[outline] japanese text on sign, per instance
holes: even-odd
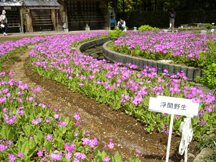
[[[159,112],[171,114],[182,115],[189,115],[196,116],[198,115],[199,107],[199,103],[193,103],[192,100],[188,99],[179,98],[171,97],[161,96],[156,97],[158,98],[150,97],[149,108],[150,111],[154,111]]]
[[[164,108],[177,109],[177,110],[181,109],[182,110],[186,110],[187,106],[188,105],[183,104],[168,102],[163,102],[163,101],[160,103],[160,107]]]

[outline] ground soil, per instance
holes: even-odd
[[[82,129],[87,131],[91,134],[91,138],[97,137],[99,141],[98,149],[109,152],[108,148],[104,148],[104,145],[109,143],[109,139],[111,138],[115,144],[115,149],[120,152],[120,153],[125,160],[129,160],[136,152],[138,149],[143,154],[139,161],[148,162],[160,161],[166,157],[166,149],[168,137],[165,133],[154,132],[150,135],[145,129],[146,127],[144,123],[137,122],[133,116],[126,115],[123,111],[116,111],[106,105],[99,105],[96,101],[81,93],[71,91],[71,90],[55,81],[40,76],[36,73],[32,71],[32,68],[29,63],[30,58],[28,52],[32,49],[28,49],[23,52],[16,54],[9,60],[5,62],[2,71],[9,72],[15,70],[16,74],[12,79],[19,80],[23,80],[24,85],[26,82],[30,88],[34,88],[41,87],[41,92],[37,94],[37,101],[42,102],[49,103],[51,111],[52,110],[57,107],[62,115],[71,117],[77,112],[79,112],[81,117],[84,121],[81,125]],[[170,161],[179,162],[184,158],[178,154],[178,147],[181,139],[182,138],[174,135],[172,137],[172,143],[170,153]],[[195,142],[191,142],[190,144],[189,153],[195,154],[193,147]],[[190,157],[188,161],[192,162],[194,158]]]

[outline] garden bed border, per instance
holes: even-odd
[[[142,70],[144,67],[145,66],[153,67],[158,69],[157,73],[164,73],[162,72],[166,69],[169,70],[169,74],[172,75],[177,73],[178,72],[184,71],[186,76],[188,77],[188,80],[195,81],[196,77],[198,76],[202,77],[204,74],[204,69],[192,67],[188,67],[188,66],[172,64],[159,62],[154,60],[148,59],[132,56],[127,55],[123,54],[110,50],[107,46],[108,44],[112,42],[113,41],[109,41],[103,44],[103,53],[106,58],[114,62],[120,62],[124,64],[122,65],[126,65],[126,63],[129,63],[137,65],[139,70]]]
[[[84,51],[95,46],[102,44],[110,40],[110,38],[108,37],[104,37],[106,38],[102,38],[94,40],[93,40],[86,42],[83,43],[77,46],[76,50],[78,53],[79,54],[83,53]]]

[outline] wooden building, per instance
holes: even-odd
[[[63,23],[65,23],[65,27],[70,31],[71,30],[84,30],[87,24],[91,29],[105,29],[109,28],[109,24],[108,3],[109,0],[60,0],[58,1],[63,7],[59,10],[61,10]]]
[[[0,0],[0,9],[7,9],[7,15],[9,22],[8,21],[9,28],[14,28],[18,29],[17,32],[24,32],[47,31],[59,31],[63,30],[67,31],[80,30],[85,30],[88,25],[90,28],[90,30],[95,29],[108,29],[110,28],[108,8],[108,2],[111,0],[48,0],[50,1],[44,0]]]
[[[39,1],[25,0],[23,4],[23,19],[25,28],[27,32],[42,31],[57,31],[58,29],[58,23],[59,25],[58,18],[59,8],[60,4],[58,2],[54,1]]]

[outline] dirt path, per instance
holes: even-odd
[[[74,116],[75,112],[79,112],[81,117],[84,121],[81,125],[82,129],[90,132],[92,138],[97,137],[99,141],[99,149],[109,151],[108,148],[104,149],[104,145],[109,143],[109,139],[112,138],[115,144],[115,148],[119,151],[123,158],[127,160],[135,154],[137,150],[141,151],[142,155],[141,161],[146,162],[160,161],[166,155],[167,135],[163,133],[159,133],[155,132],[152,134],[148,134],[145,130],[145,126],[137,121],[131,116],[126,115],[124,112],[119,111],[115,111],[110,107],[106,105],[102,105],[98,104],[95,100],[91,99],[84,95],[79,93],[75,93],[63,85],[59,84],[55,81],[44,78],[40,76],[36,73],[33,73],[30,66],[26,66],[29,62],[29,54],[28,52],[32,49],[28,49],[23,52],[15,55],[9,60],[5,62],[2,70],[6,72],[13,71],[17,74],[12,78],[17,81],[22,80],[24,84],[28,84],[29,88],[34,88],[41,87],[41,92],[37,94],[37,98],[39,102],[44,102],[49,104],[51,109],[58,108],[61,113],[65,116]],[[177,162],[181,161],[182,157],[178,155],[177,150],[181,138],[173,136],[172,139],[172,143],[170,155],[172,161]],[[15,59],[15,63],[11,61]]]

